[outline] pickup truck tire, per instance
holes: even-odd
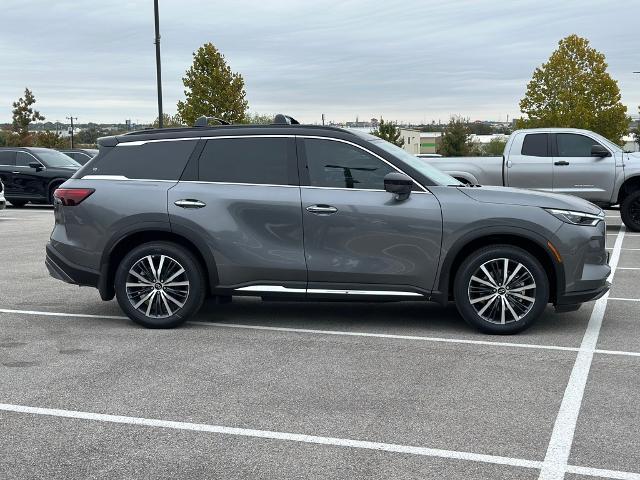
[[[454,296],[457,309],[466,322],[482,332],[493,334],[514,334],[524,330],[540,317],[549,302],[549,282],[546,272],[535,256],[523,249],[510,245],[495,245],[482,248],[470,254],[462,263],[457,272],[454,283]]]
[[[625,225],[629,230],[637,232],[640,231],[640,190],[632,192],[623,201],[620,208],[621,218]]]

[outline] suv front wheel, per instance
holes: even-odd
[[[123,311],[135,322],[149,328],[172,328],[180,325],[197,313],[203,302],[205,294],[205,281],[201,266],[198,261],[190,251],[176,244],[165,242],[152,242],[136,247],[123,258],[117,269],[115,277],[115,289],[118,302]]]
[[[455,278],[454,289],[455,302],[459,312],[467,323],[486,333],[497,334],[511,334],[519,332],[527,328],[541,315],[549,301],[549,283],[545,270],[534,256],[525,250],[509,245],[498,245],[483,248],[469,255],[462,263]]]

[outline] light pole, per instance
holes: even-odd
[[[159,15],[158,0],[154,0],[155,35],[156,70],[157,78],[158,113],[159,128],[163,128],[162,94],[161,75],[160,46],[159,21]]]
[[[74,147],[74,132],[73,121],[78,119],[76,118],[78,117],[74,117],[71,115],[68,117],[64,117],[69,120],[70,120],[70,133],[71,145],[71,149],[75,148]]]

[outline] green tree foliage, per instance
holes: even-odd
[[[504,149],[506,145],[507,141],[506,139],[496,137],[491,139],[488,143],[484,144],[482,148],[482,154],[486,156],[500,156],[504,153]]]
[[[248,124],[256,124],[254,125],[263,124],[272,124],[274,119],[275,115],[262,114],[254,112],[250,112],[246,114],[244,122]]]
[[[53,148],[57,149],[61,148],[65,148],[69,146],[69,140],[65,139],[58,133],[54,131],[46,130],[35,135],[34,142],[36,146],[48,148]]]
[[[617,82],[608,74],[604,55],[588,45],[589,41],[574,34],[560,40],[558,48],[553,52],[548,61],[535,70],[524,97],[520,102],[520,109],[527,118],[520,120],[519,127],[567,127],[588,129],[598,133],[619,144],[628,127],[628,119],[625,106],[621,102],[620,91]]]
[[[468,156],[477,154],[477,146],[472,142],[466,122],[460,116],[453,116],[443,133],[439,147],[437,152],[445,156]]]
[[[404,141],[400,136],[400,128],[394,123],[390,122],[386,122],[381,118],[377,128],[372,132],[372,134],[387,141],[396,145],[402,148]]]
[[[84,145],[90,147],[96,146],[98,138],[109,134],[109,132],[95,123],[88,123],[86,128],[84,128],[75,134],[74,143],[80,145]]]
[[[186,126],[179,114],[171,115],[163,113],[163,128],[173,128],[182,127]],[[154,129],[159,127],[159,119],[157,116],[152,125]]]
[[[630,132],[633,137],[635,142],[638,144],[638,148],[640,149],[640,119],[636,122],[636,126]],[[639,114],[640,112],[640,105],[638,108]]]
[[[178,114],[187,125],[193,125],[197,118],[204,115],[217,117],[232,123],[240,123],[244,120],[248,106],[245,96],[244,81],[240,74],[232,72],[223,55],[210,42],[201,47],[193,55],[193,63],[183,78],[185,101],[179,101],[177,105]]]
[[[35,97],[29,89],[25,87],[25,94],[12,104],[13,108],[12,113],[12,130],[17,134],[18,138],[9,138],[11,146],[27,146],[31,145],[33,140],[29,132],[29,126],[31,122],[46,119],[37,111],[33,107],[36,101]]]

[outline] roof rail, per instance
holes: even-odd
[[[297,125],[301,124],[297,120],[290,116],[282,114],[277,114],[274,118],[273,124],[293,125]]]
[[[230,123],[222,119],[215,117],[200,116],[196,121],[195,120],[194,127],[208,127],[209,123],[209,121],[214,120],[218,122],[222,125],[230,125]]]

